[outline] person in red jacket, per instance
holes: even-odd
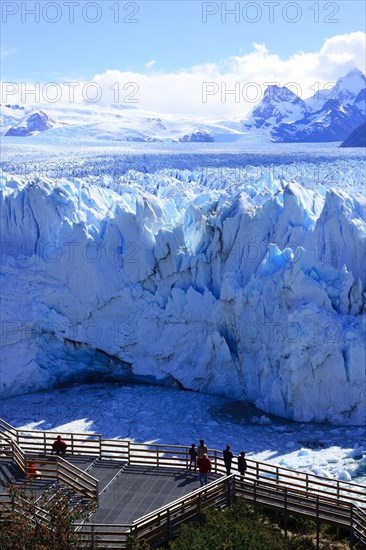
[[[201,487],[205,484],[209,483],[208,482],[208,474],[211,470],[211,462],[206,453],[201,456],[203,457],[198,458],[197,463],[199,470],[199,479]]]
[[[63,456],[66,452],[67,445],[66,443],[61,437],[59,434],[53,444],[53,451],[58,455],[62,454]]]
[[[27,476],[31,481],[41,476],[40,475],[40,474],[36,468],[36,467],[35,463],[32,462],[28,464],[27,471]]]

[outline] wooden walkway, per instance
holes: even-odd
[[[197,473],[191,473],[179,468],[160,468],[138,465],[128,465],[119,476],[100,497],[98,510],[91,518],[91,522],[101,523],[127,524],[184,496],[199,488]],[[210,479],[217,479],[219,475],[213,474]]]
[[[6,511],[11,504],[4,485],[13,477],[16,483],[24,482],[31,462],[35,463],[41,479],[26,482],[33,491],[36,486],[40,493],[47,485],[64,486],[73,492],[77,503],[95,501],[98,509],[85,522],[74,525],[91,549],[95,540],[105,548],[125,549],[129,536],[146,539],[153,546],[171,539],[183,523],[196,518],[201,508],[229,506],[235,497],[243,497],[247,501],[284,513],[286,532],[288,514],[295,514],[316,521],[317,544],[319,545],[320,523],[327,523],[349,530],[351,549],[357,543],[366,547],[366,488],[356,484],[333,480],[250,460],[245,479],[233,474],[227,477],[221,451],[208,449],[213,468],[209,484],[200,489],[196,473],[188,471],[188,447],[165,445],[138,444],[119,440],[105,440],[98,434],[65,434],[70,454],[62,458],[51,454],[50,450],[57,433],[53,432],[20,431],[0,419],[0,482],[3,486],[0,496],[0,510]],[[47,523],[48,513],[39,509],[40,518]]]

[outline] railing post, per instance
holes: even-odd
[[[131,463],[130,446],[130,442],[128,439],[127,444],[127,463],[129,464]]]
[[[71,453],[74,454],[74,440],[73,433],[71,433]]]
[[[317,495],[316,502],[316,549],[318,550],[319,548],[319,540],[320,530],[319,511],[319,495]]]
[[[170,540],[171,536],[171,524],[170,511],[168,508],[167,513],[167,539]]]
[[[214,450],[214,457],[215,469],[215,473],[217,473],[218,469],[217,454],[217,450]]]
[[[284,523],[285,537],[286,539],[288,534],[287,531],[288,516],[287,511],[287,489],[285,486],[284,493]]]
[[[44,441],[44,454],[48,453],[47,452],[47,448],[46,437],[46,432],[43,433],[44,439],[43,437]]]
[[[279,470],[277,466],[276,468],[276,482],[278,485],[279,481]]]
[[[102,439],[101,435],[98,436],[99,446],[99,458],[102,458]]]
[[[309,484],[308,473],[306,473],[306,487],[305,485],[306,489],[306,492],[308,492],[309,488]]]
[[[156,458],[157,462],[157,467],[159,467],[159,448],[157,444],[156,449],[156,456],[157,454]]]
[[[353,503],[351,503],[350,514],[350,549],[352,550],[354,546],[354,538],[353,519]]]
[[[337,481],[337,499],[339,499],[340,495],[340,483],[338,479]]]
[[[256,475],[258,481],[259,478],[259,464],[257,461],[256,466]]]

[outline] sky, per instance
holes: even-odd
[[[105,91],[97,101],[127,103],[131,94],[138,107],[163,112],[200,113],[205,116],[233,116],[248,108],[258,95],[255,86],[247,86],[253,81],[263,90],[267,81],[281,83],[296,82],[301,88],[301,97],[311,96],[314,85],[323,86],[330,81],[334,81],[355,66],[365,71],[365,3],[361,0],[321,1],[303,0],[293,1],[279,0],[208,2],[197,0],[92,1],[86,0],[27,1],[3,0],[1,4],[1,66],[3,82],[38,84],[73,82],[86,83],[94,82]],[[239,100],[235,93],[229,102],[224,91],[235,88],[240,82]],[[1,100],[19,99],[18,95],[8,93],[11,88],[6,88],[7,96]],[[82,93],[82,99],[92,100],[95,96]],[[53,94],[41,94],[40,100],[49,99]],[[63,93],[61,101],[73,99]]]

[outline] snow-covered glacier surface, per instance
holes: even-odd
[[[182,155],[147,157],[139,151],[132,162],[116,150],[78,160],[75,156],[13,145],[5,152],[9,162],[4,162],[1,183],[1,299],[2,329],[0,385],[3,398],[78,381],[141,381],[203,392],[251,402],[266,412],[296,420],[365,425],[366,420],[365,327],[366,274],[365,263],[366,210],[364,189],[365,159],[360,152],[325,149],[320,153],[282,154],[240,155],[204,154],[205,162],[200,165],[199,152]],[[69,170],[61,171],[67,161]],[[37,157],[37,171],[32,163]]]

